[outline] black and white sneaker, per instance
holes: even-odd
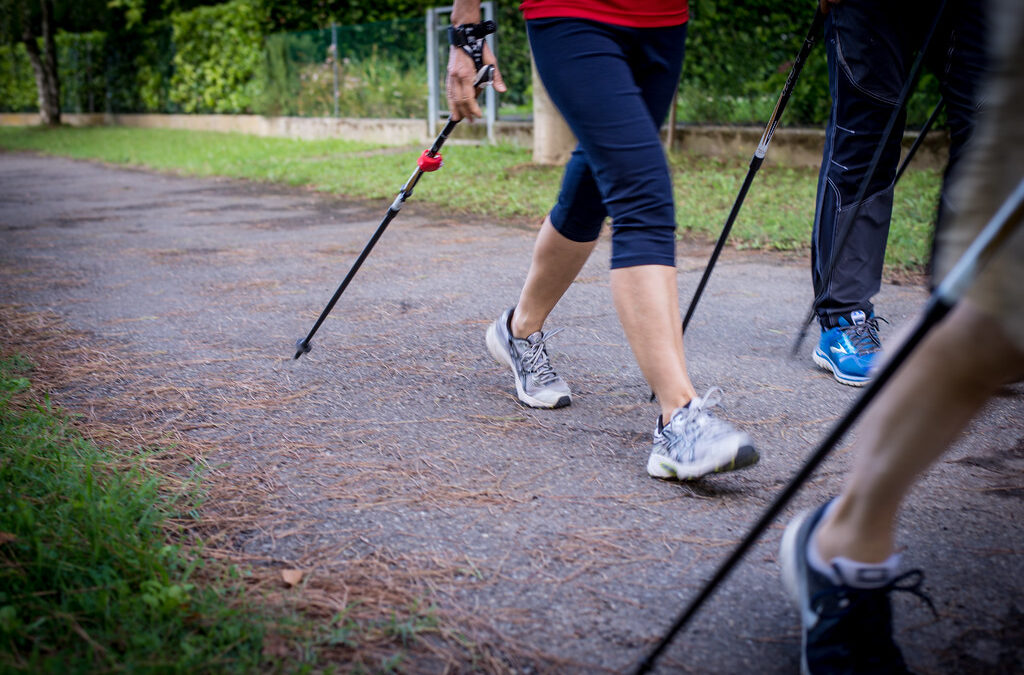
[[[653,477],[683,480],[694,480],[708,474],[736,470],[752,465],[759,461],[759,456],[747,434],[734,428],[726,422],[716,417],[708,410],[719,402],[719,390],[713,386],[704,396],[693,399],[688,406],[676,410],[667,424],[662,426],[660,415],[653,437],[653,445],[647,465],[648,473]]]
[[[571,405],[571,393],[567,384],[553,370],[546,349],[546,341],[562,329],[547,332],[536,332],[523,339],[513,337],[510,324],[514,307],[505,311],[486,331],[486,341],[489,352],[499,363],[507,365],[511,368],[515,378],[517,397],[525,405],[536,408],[558,408]]]
[[[909,673],[901,651],[892,638],[892,615],[889,594],[894,591],[909,592],[921,598],[935,611],[930,599],[919,589],[924,576],[920,570],[913,570],[897,576],[883,565],[863,567],[857,571],[846,570],[834,560],[831,578],[812,567],[807,557],[808,543],[828,507],[828,502],[817,509],[800,514],[789,523],[781,540],[779,556],[785,587],[800,611],[802,643],[801,668],[803,675],[835,674],[854,675],[892,675]]]

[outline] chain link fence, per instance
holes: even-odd
[[[121,34],[61,34],[56,37],[64,112],[154,113],[242,113],[282,116],[393,118],[428,118],[428,83],[425,22],[422,17],[261,36],[262,25],[241,15],[243,2],[194,10],[219,13],[216,20],[186,24],[193,12],[180,13],[161,23]],[[776,0],[741,0],[721,6],[704,2],[693,8],[679,98],[679,123],[762,124],[770,114],[806,28],[809,13]],[[529,53],[525,28],[515,2],[497,5],[499,63],[509,91],[499,97],[498,118],[527,119],[532,113]],[[822,125],[830,103],[823,48],[811,54],[782,124]],[[0,45],[0,111],[29,112],[37,109],[34,75],[23,45]],[[908,126],[920,126],[938,98],[937,79],[928,73],[908,105]],[[441,71],[448,54],[442,44],[437,66]],[[236,53],[245,58],[222,58]],[[231,31],[215,27],[229,24]],[[222,63],[212,64],[220,54]]]
[[[283,116],[391,118],[426,118],[428,91],[425,24],[422,17],[348,26],[334,26],[320,30],[270,34],[260,40],[258,66],[250,75],[251,102],[238,109],[215,111]],[[170,25],[155,25],[137,33],[113,36],[98,32],[86,34],[61,34],[56,41],[63,112],[75,113],[184,113],[181,95],[174,95],[176,78],[175,55],[177,50]],[[37,110],[37,96],[32,68],[24,45],[0,45],[0,112],[29,112]],[[510,78],[510,92],[503,97],[517,112],[529,98],[528,48],[523,34],[508,44],[525,52],[525,58],[509,57],[527,63],[526,78]]]
[[[334,26],[325,30],[269,35],[265,42],[265,83],[260,112],[271,115],[414,118],[425,116],[427,94],[424,25],[420,18],[351,26]]]

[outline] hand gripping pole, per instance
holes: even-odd
[[[311,350],[311,340],[348,286],[389,224],[399,212],[403,204],[413,191],[423,173],[436,170],[442,166],[442,158],[439,151],[458,122],[450,119],[430,147],[418,159],[416,169],[397,195],[380,224],[353,264],[345,277],[307,335],[296,342],[296,351],[293,358],[297,359]]]

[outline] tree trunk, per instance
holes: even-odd
[[[539,77],[531,56],[533,99],[533,162],[537,164],[550,165],[565,164],[576,144],[576,139],[561,115],[550,99]]]
[[[40,0],[43,52],[40,51],[36,36],[33,32],[27,2],[25,6],[22,36],[22,42],[25,46],[34,72],[37,87],[40,115],[42,123],[51,126],[58,126],[61,122],[60,87],[57,68],[57,58],[52,21],[53,8],[51,0]]]

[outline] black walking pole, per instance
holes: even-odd
[[[437,170],[443,165],[439,152],[459,120],[450,119],[436,138],[432,146],[419,157],[416,169],[397,195],[383,219],[307,335],[296,342],[295,360],[311,350],[310,341],[347,287],[389,224],[398,213],[406,199],[412,194],[415,187],[424,172]],[[495,68],[492,64],[483,64],[484,38],[496,31],[496,24],[489,20],[478,24],[468,24],[449,28],[449,38],[452,44],[459,47],[473,59],[477,74],[472,85],[477,91],[493,83]]]
[[[714,267],[727,239],[754,178],[762,164],[772,137],[795,86],[797,80],[822,28],[824,17],[820,10],[816,10],[813,20],[788,76],[782,91],[753,156],[746,176],[692,299],[682,323],[682,331],[685,332]]]
[[[295,360],[311,350],[310,341],[339,299],[389,224],[398,213],[406,199],[410,196],[423,173],[435,170],[441,166],[441,158],[438,153],[446,140],[458,122],[450,119],[435,140],[432,146],[420,156],[416,169],[397,195],[380,224],[351,267],[349,271],[306,336],[296,342]]]
[[[638,675],[649,672],[660,655],[727,576],[831,451],[930,330],[953,308],[975,277],[980,268],[1018,228],[1024,218],[1024,180],[1021,181],[931,296],[917,325],[908,338],[896,351],[844,416],[753,526],[750,531],[715,572],[711,579],[680,615],[662,639],[640,662],[634,671]]]
[[[681,324],[681,329],[684,335],[716,263],[722,251],[754,178],[762,164],[772,137],[795,86],[797,80],[822,28],[824,17],[820,9],[816,9],[812,22],[794,62],[781,93],[750,162],[748,171],[696,289]],[[656,397],[653,389],[650,394],[650,401],[654,401]]]
[[[848,224],[845,230],[837,222],[836,240],[830,252],[830,256],[820,286],[822,290],[814,299],[807,315],[800,327],[792,348],[791,355],[796,356],[810,326],[816,315],[815,307],[829,286],[847,236],[854,226],[858,215],[885,148],[897,121],[915,86],[932,39],[942,19],[947,1],[942,0],[934,19],[907,77],[902,90],[877,147],[867,171],[861,181]]]
[[[897,172],[893,182],[897,184],[914,156],[935,122],[945,105],[945,99],[940,96],[939,100],[911,146],[908,150]]]

